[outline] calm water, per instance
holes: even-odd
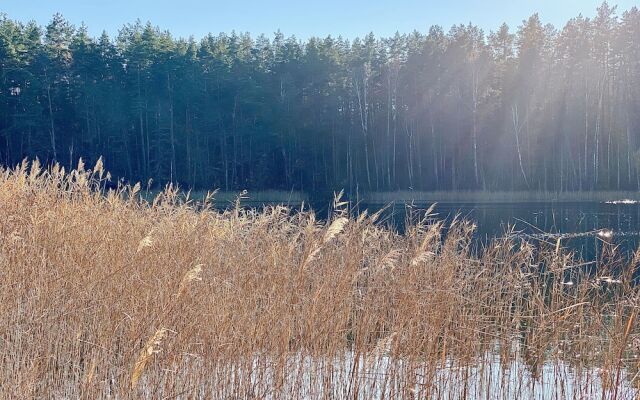
[[[450,221],[456,216],[473,221],[478,226],[475,235],[476,243],[480,245],[496,238],[503,237],[509,232],[520,238],[524,238],[533,241],[546,241],[554,245],[559,237],[562,245],[576,252],[585,259],[593,260],[601,251],[604,246],[615,246],[620,254],[627,256],[636,251],[640,246],[640,203],[628,201],[616,200],[609,202],[483,202],[479,203],[463,202],[445,202],[436,204],[434,218]],[[432,203],[424,203],[410,207],[400,204],[385,207],[381,221],[399,231],[403,231],[409,214],[413,215],[414,219],[421,218]],[[380,210],[385,205],[360,203],[354,211],[358,213],[367,210],[370,214]],[[311,203],[320,217],[327,217],[329,207],[327,203]],[[259,207],[271,202],[258,202],[246,205]],[[289,204],[294,209],[299,207]]]
[[[544,240],[555,243],[558,237],[562,238],[562,244],[577,251],[585,258],[592,259],[604,245],[613,244],[619,246],[618,250],[625,254],[635,251],[640,243],[640,204],[608,203],[601,202],[547,203],[448,203],[438,204],[434,211],[438,219],[450,220],[457,215],[473,221],[477,224],[476,238],[480,243],[506,234],[511,226],[517,236],[537,240]],[[406,206],[394,206],[385,211],[385,221],[402,231],[409,212]],[[412,208],[416,215],[423,214],[429,204]],[[361,210],[366,208],[370,211],[375,211],[381,207],[362,205]]]

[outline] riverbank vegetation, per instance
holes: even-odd
[[[86,26],[74,27],[59,14],[45,27],[0,17],[0,162],[12,166],[26,157],[71,166],[80,156],[93,163],[103,155],[115,176],[146,183],[150,178],[161,187],[169,180],[194,189],[220,188],[229,191],[274,189],[310,192],[346,189],[348,193],[405,190],[555,191],[634,190],[640,189],[640,41],[640,13],[636,7],[621,11],[604,2],[592,19],[580,15],[559,28],[545,24],[536,13],[516,27],[501,26],[489,33],[472,24],[440,27],[380,39],[371,34],[353,41],[338,37],[300,39],[278,32],[270,37],[231,32],[194,39],[177,38],[149,23],[126,24],[115,37],[90,38]]]
[[[376,215],[349,216],[348,205],[336,196],[329,221],[318,221],[311,211],[294,212],[278,205],[259,211],[237,207],[222,211],[186,202],[172,186],[149,202],[139,195],[139,184],[102,192],[107,176],[100,162],[89,171],[81,164],[73,172],[57,166],[44,170],[36,163],[0,171],[0,356],[0,393],[1,397],[68,398],[141,397],[276,398],[637,398],[640,334],[637,321],[639,288],[632,283],[638,258],[626,263],[616,257],[612,245],[589,273],[558,242],[549,244],[496,240],[479,255],[470,246],[473,225],[460,219],[446,228],[428,217],[411,222],[403,235],[376,224]]]

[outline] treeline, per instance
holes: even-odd
[[[593,19],[580,16],[569,21],[562,30],[543,24],[535,14],[512,32],[506,24],[487,35],[473,24],[454,26],[447,32],[435,25],[426,35],[418,32],[378,39],[371,35],[351,41],[330,37],[303,41],[277,33],[271,38],[232,33],[207,36],[201,40],[175,38],[150,24],[137,23],[124,26],[116,37],[90,37],[85,26],[75,28],[58,14],[46,27],[0,18],[0,161],[11,166],[26,157],[71,164],[82,157],[90,163],[102,155],[112,174],[131,180],[174,181],[191,188],[324,190],[345,188],[350,191],[411,189],[420,190],[484,189],[489,190],[565,190],[640,189],[640,13],[636,7],[621,13],[604,2]]]

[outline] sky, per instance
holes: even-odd
[[[144,22],[149,21],[177,37],[202,37],[209,33],[230,32],[249,32],[255,35],[263,33],[270,36],[279,29],[287,36],[294,35],[302,40],[313,36],[341,35],[351,39],[372,32],[377,36],[390,36],[397,32],[408,33],[414,30],[426,32],[431,25],[441,25],[447,30],[454,24],[474,22],[487,32],[497,29],[504,21],[514,29],[526,18],[535,12],[539,13],[544,23],[551,23],[561,28],[567,20],[581,13],[586,16],[593,16],[602,0],[349,0],[261,0],[13,0],[0,0],[0,12],[6,13],[9,18],[24,21],[34,20],[42,25],[46,25],[54,13],[59,12],[76,26],[84,22],[88,27],[91,35],[97,36],[104,30],[113,35],[126,23],[135,22],[137,18]],[[640,0],[609,0],[610,5],[617,5],[620,12],[635,6],[640,6]]]

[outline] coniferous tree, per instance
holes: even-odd
[[[373,34],[351,41],[339,37],[313,38],[303,41],[276,32],[272,38],[236,33],[209,35],[200,40],[176,38],[152,25],[138,22],[124,26],[113,41],[106,33],[93,39],[85,26],[75,27],[57,14],[45,28],[0,17],[0,161],[13,165],[28,156],[70,165],[80,157],[92,162],[102,155],[115,176],[131,180],[178,183],[192,188],[237,190],[270,188],[318,191],[346,189],[349,193],[380,190],[619,190],[640,188],[640,13],[636,7],[621,13],[604,1],[593,19],[577,16],[559,30],[544,24],[535,13],[514,30],[504,24],[488,35],[472,24],[455,26],[446,32],[436,25],[425,34],[415,32],[377,39]]]

